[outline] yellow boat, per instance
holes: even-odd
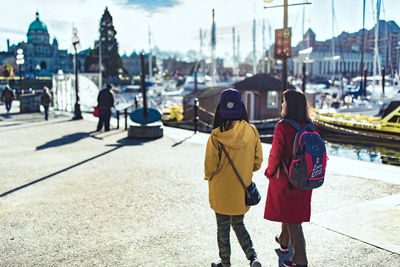
[[[320,131],[322,136],[326,135],[331,137],[346,136],[360,140],[371,140],[386,143],[391,143],[400,148],[400,101],[393,101],[385,110],[382,115],[382,117],[364,116],[356,114],[344,113],[316,113],[315,121]]]

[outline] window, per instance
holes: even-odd
[[[387,122],[395,123],[399,123],[400,121],[400,116],[394,116]]]
[[[278,106],[278,95],[276,91],[268,91],[267,96],[267,108],[277,108]]]

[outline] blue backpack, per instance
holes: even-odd
[[[290,184],[299,189],[306,190],[314,189],[319,187],[323,184],[324,180],[327,158],[326,148],[324,142],[320,136],[316,131],[313,122],[308,123],[305,127],[301,127],[296,121],[285,118],[281,120],[290,123],[297,131],[293,145],[293,156],[289,171],[283,159],[282,163],[287,174]]]

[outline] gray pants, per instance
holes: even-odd
[[[294,252],[292,259],[293,262],[297,264],[304,265],[308,264],[306,253],[306,245],[302,228],[301,224],[294,224],[282,223],[282,231],[279,237],[279,241],[282,246],[288,247],[290,241],[292,245]]]
[[[231,266],[230,261],[231,250],[230,241],[230,224],[232,227],[242,248],[245,253],[248,260],[250,260],[256,257],[256,253],[253,248],[253,244],[249,234],[246,229],[243,222],[244,215],[236,215],[230,216],[216,213],[217,227],[217,238],[218,242],[219,254],[221,262],[224,267]]]

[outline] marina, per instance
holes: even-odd
[[[246,0],[171,0],[81,1],[15,0],[0,11],[4,22],[0,30],[0,169],[1,266],[211,266],[294,267],[397,266],[400,261],[400,241],[398,236],[400,221],[400,33],[399,0]],[[249,203],[246,198],[258,192],[257,202]],[[240,242],[233,242],[230,224]],[[315,124],[315,130],[308,123],[310,119]],[[306,127],[302,129],[289,118]],[[278,124],[284,117],[288,123]],[[316,186],[300,186],[317,182]]]

